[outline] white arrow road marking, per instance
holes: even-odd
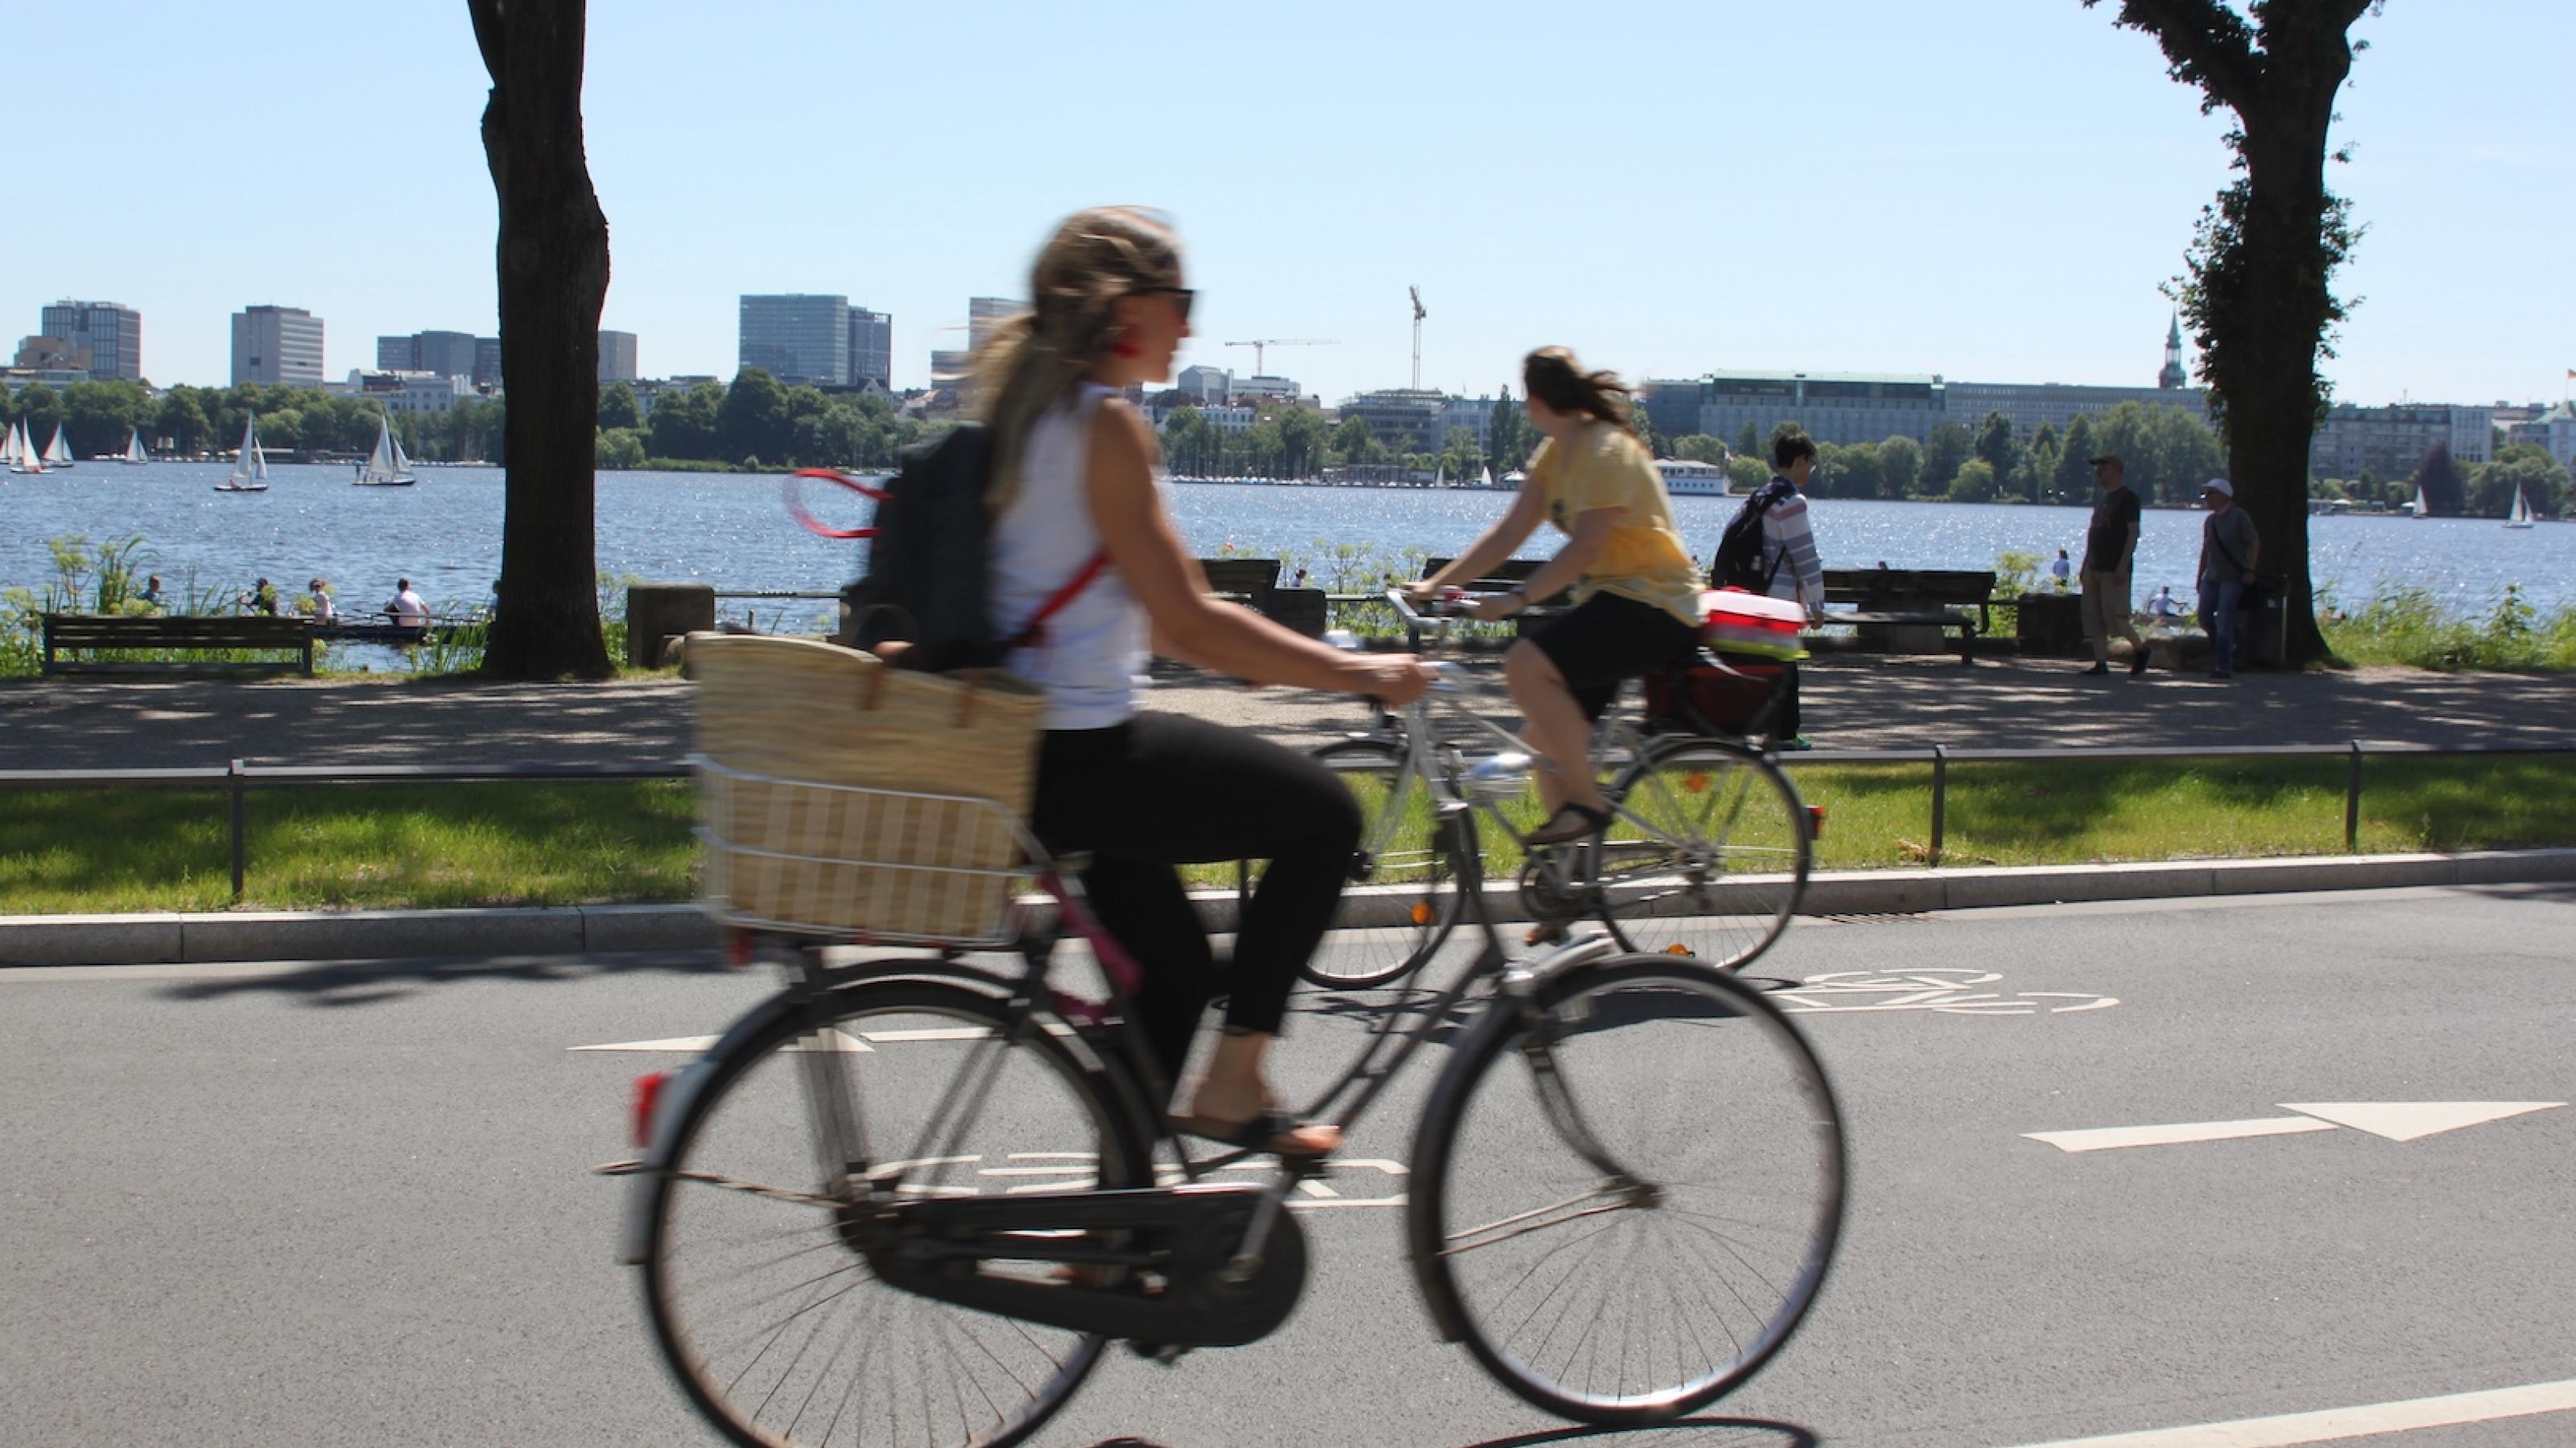
[[[2566,1106],[2566,1102],[2351,1102],[2343,1103],[2277,1103],[2283,1108],[2400,1142],[2523,1114]]]
[[[2055,1146],[2070,1153],[2335,1130],[2333,1123],[2306,1117],[2287,1117],[2031,1133],[2023,1133],[2027,1138]]]
[[[2380,1436],[2419,1429],[2461,1425],[2576,1410],[2576,1379],[2524,1386],[2184,1427],[2051,1441],[2026,1448],[2276,1448]]]
[[[2282,1109],[2301,1112],[2302,1116],[2029,1133],[2023,1135],[2071,1153],[2325,1131],[2347,1127],[2400,1142],[2568,1104],[2559,1102],[2359,1102],[2355,1103],[2278,1103]]]

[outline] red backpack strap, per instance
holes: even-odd
[[[1077,573],[1037,608],[1017,635],[1006,642],[1014,648],[1039,646],[1043,641],[1045,623],[1068,606],[1097,579],[1110,563],[1108,551],[1104,548],[1095,552]]]

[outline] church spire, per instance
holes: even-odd
[[[2178,312],[2170,324],[2165,354],[2165,362],[2158,379],[2158,387],[2165,390],[2179,390],[2187,385],[2187,377],[2182,358],[2182,340],[2179,328]]]

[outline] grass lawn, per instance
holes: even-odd
[[[367,786],[256,790],[249,796],[246,906],[272,908],[534,905],[688,900],[694,887],[693,796],[685,781]],[[1951,766],[1945,863],[2006,865],[2330,854],[2343,849],[2343,760],[2257,762],[1961,764]],[[0,914],[226,909],[230,904],[227,807],[220,791],[100,791],[13,793],[0,817]],[[2510,756],[2494,759],[2367,759],[2360,845],[2366,853],[2576,845],[2576,756]],[[1924,863],[1929,841],[1930,767],[1792,764],[1791,773],[1806,801],[1828,812],[1817,869],[1897,868]],[[1192,870],[1195,884],[1229,886],[1235,871],[1224,864]],[[1489,863],[1500,881],[1518,866],[1499,850]],[[1534,802],[1509,807],[1523,826],[1536,822]]]

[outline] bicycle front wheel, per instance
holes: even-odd
[[[1460,903],[1452,869],[1434,839],[1436,804],[1419,773],[1407,768],[1405,747],[1379,739],[1346,739],[1323,745],[1312,754],[1344,781],[1362,810],[1364,828],[1353,864],[1353,888],[1344,895],[1343,916],[1357,923],[1335,930],[1300,971],[1309,982],[1328,989],[1357,990],[1377,987],[1400,978],[1430,958],[1455,923]]]
[[[1689,738],[1658,742],[1622,774],[1618,805],[1611,824],[1593,837],[1581,870],[1605,924],[1625,951],[1693,956],[1724,971],[1738,969],[1772,946],[1791,920],[1810,870],[1812,830],[1808,813],[1784,772],[1757,752],[1721,741]]]
[[[1507,1387],[1534,1405],[1579,1421],[1614,1425],[1663,1421],[1693,1411],[1745,1382],[1786,1342],[1820,1290],[1842,1223],[1844,1154],[1840,1115],[1824,1073],[1797,1029],[1758,992],[1693,960],[1634,954],[1575,969],[1543,984],[1527,1004],[1502,998],[1446,1069],[1425,1112],[1415,1150],[1408,1232],[1415,1270],[1437,1321]]]
[[[734,1443],[759,1448],[855,1443],[903,1448],[992,1448],[1021,1441],[1065,1402],[1097,1361],[1103,1338],[984,1314],[910,1294],[876,1281],[861,1250],[851,1188],[835,1187],[829,1136],[873,1174],[901,1179],[895,1193],[965,1196],[1027,1190],[1146,1185],[1152,1178],[1146,1148],[1106,1078],[1063,1040],[979,990],[924,980],[875,980],[832,991],[818,1012],[791,1011],[771,1029],[718,1061],[681,1120],[672,1170],[650,1184],[645,1292],[658,1343],[688,1396]],[[823,1117],[837,1109],[845,1125],[827,1132]],[[818,1051],[842,1069],[819,1070]]]

